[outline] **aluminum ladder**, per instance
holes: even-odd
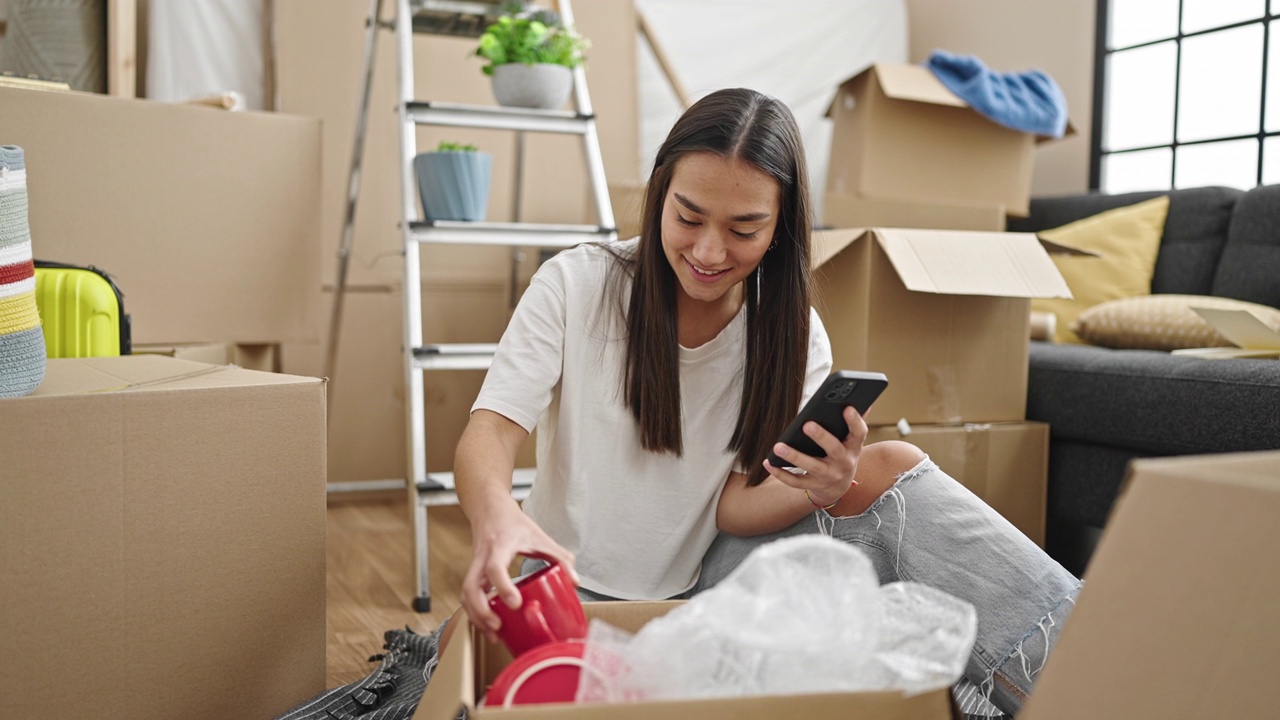
[[[393,27],[396,42],[401,190],[401,228],[403,236],[404,365],[406,394],[407,482],[414,533],[416,594],[411,605],[417,612],[431,611],[428,547],[428,507],[457,503],[453,473],[427,473],[424,374],[434,370],[486,370],[491,363],[497,344],[444,344],[423,342],[419,244],[440,243],[564,249],[586,242],[617,238],[597,129],[583,66],[572,69],[575,111],[525,109],[419,100],[414,97],[413,33],[478,37],[499,13],[496,3],[466,0],[396,0],[395,22],[381,23],[381,0],[371,0],[365,45],[363,82],[348,190],[348,199],[330,333],[329,368],[333,368],[354,220],[378,28]],[[436,221],[421,220],[413,161],[418,153],[416,131],[418,124],[508,130],[518,133],[518,153],[523,153],[523,132],[573,134],[581,136],[598,225]],[[527,496],[534,480],[533,468],[515,470],[512,488],[517,501]],[[555,3],[565,26],[574,25],[570,0],[559,0]],[[517,156],[515,190],[518,205],[521,190],[522,158]]]

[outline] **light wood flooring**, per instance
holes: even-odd
[[[328,509],[327,563],[327,688],[345,684],[365,676],[378,665],[368,661],[369,656],[382,652],[383,632],[407,626],[417,633],[428,633],[459,606],[458,589],[470,558],[470,528],[459,507],[431,507],[428,521],[432,602],[431,613],[416,613],[410,605],[414,594],[412,532],[406,492],[398,491],[382,493],[355,493],[329,496]]]

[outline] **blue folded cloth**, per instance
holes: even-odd
[[[994,72],[975,56],[953,54],[943,50],[934,50],[927,61],[927,66],[942,83],[977,111],[993,121],[1017,130],[1055,138],[1063,137],[1067,124],[1067,104],[1061,89],[1051,77],[1039,70],[1004,73]]]

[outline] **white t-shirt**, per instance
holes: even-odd
[[[716,338],[695,349],[679,347],[683,443],[683,457],[646,451],[641,445],[638,425],[623,402],[624,324],[607,320],[617,312],[606,286],[607,271],[616,260],[605,248],[588,245],[560,253],[538,270],[508,325],[472,410],[487,409],[503,415],[530,431],[538,427],[537,476],[523,510],[551,537],[576,556],[576,568],[585,589],[623,599],[661,599],[680,594],[696,583],[702,558],[716,534],[715,510],[724,482],[736,464],[735,454],[727,449],[738,415],[743,381],[746,313],[743,309]],[[831,370],[830,342],[816,312],[811,312],[811,330],[804,399],[809,397]],[[638,243],[634,240],[618,242],[616,248],[630,253]]]

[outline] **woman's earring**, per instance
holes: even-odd
[[[777,247],[777,243],[776,239],[771,242],[771,243],[769,247],[767,248],[767,252],[772,251]]]

